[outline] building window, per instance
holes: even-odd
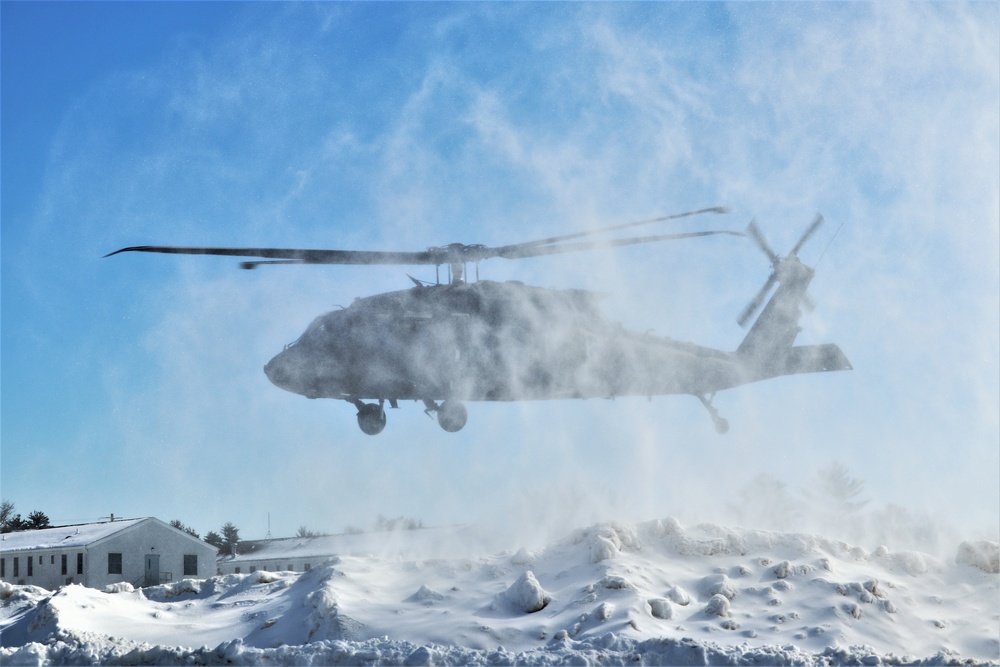
[[[238,565],[236,568],[235,566],[235,574],[239,574],[241,573],[241,569]]]
[[[6,559],[4,558],[0,558],[0,578],[2,578],[6,576]]]
[[[288,571],[294,572],[294,569],[293,564],[289,564],[288,567]]]
[[[19,557],[13,557],[13,577],[19,577]]]
[[[83,571],[84,564],[83,553],[77,553],[77,574],[82,576],[84,569]]]
[[[61,574],[66,576],[67,572],[67,555],[62,553],[61,558]]]
[[[54,565],[55,559],[54,554],[50,556],[50,565]]]
[[[108,553],[108,574],[122,574],[122,553]]]
[[[184,576],[198,576],[198,568],[197,555],[184,555],[183,560],[183,566]]]
[[[29,577],[33,576],[33,558],[29,556],[27,559],[27,576]]]
[[[256,570],[256,566],[250,566],[250,573],[254,573]],[[15,560],[15,577],[16,575],[16,558]]]
[[[304,571],[308,572],[309,571],[311,570],[311,565],[310,563],[306,563],[304,566]]]
[[[41,555],[39,555],[38,560],[38,564],[41,565],[43,564],[43,556]]]

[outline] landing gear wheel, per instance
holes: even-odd
[[[729,430],[729,422],[724,418],[719,417],[714,420],[715,428],[718,434],[722,435],[726,434]]]
[[[446,401],[437,409],[437,419],[442,429],[448,432],[456,432],[462,429],[465,425],[467,421],[468,415],[466,407],[461,402],[455,401]]]
[[[359,427],[365,434],[374,436],[382,432],[386,425],[386,416],[382,405],[376,404],[361,404],[358,408],[357,418]]]
[[[717,410],[712,404],[712,398],[714,398],[714,393],[710,399],[703,395],[695,395],[704,406],[709,413],[718,434],[723,435],[729,431],[729,422],[724,418],[720,416]]]

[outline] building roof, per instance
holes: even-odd
[[[454,552],[456,542],[470,543],[470,530],[464,526],[435,528],[422,528],[414,530],[400,530],[305,537],[284,538],[256,541],[244,541],[240,543],[237,556],[221,552],[217,561],[237,565],[242,562],[279,561],[298,558],[322,558],[334,556],[350,556],[373,555],[393,559],[416,559],[439,558]]]
[[[146,518],[137,518],[96,523],[82,524],[6,533],[0,536],[0,549],[3,553],[41,550],[46,549],[67,549],[84,547],[150,519]]]

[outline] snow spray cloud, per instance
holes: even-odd
[[[87,343],[106,374],[107,409],[85,431],[114,434],[110,454],[127,470],[153,456],[172,490],[198,480],[217,492],[206,507],[179,489],[157,499],[135,484],[127,492],[138,513],[182,514],[204,530],[231,519],[249,536],[263,533],[268,511],[276,534],[368,524],[377,514],[413,516],[427,524],[486,523],[517,540],[541,539],[588,522],[678,515],[683,521],[726,520],[737,497],[759,474],[796,488],[834,459],[864,474],[871,494],[900,507],[936,508],[952,522],[997,526],[998,283],[997,14],[996,6],[521,5],[359,7],[252,6],[217,43],[194,52],[181,44],[145,72],[121,73],[79,101],[56,141],[46,198],[36,219],[36,249],[69,211],[80,226],[62,230],[65,256],[145,243],[411,250],[454,242],[500,245],[724,203],[735,211],[720,224],[740,230],[755,216],[777,253],[786,253],[818,211],[830,221],[800,253],[807,265],[822,260],[810,292],[818,308],[804,317],[800,344],[837,342],[855,365],[853,373],[777,380],[718,395],[716,404],[734,428],[721,439],[695,399],[674,398],[471,404],[469,424],[457,435],[444,434],[411,404],[389,414],[389,426],[374,440],[359,433],[349,404],[304,400],[271,387],[259,369],[317,315],[362,296],[408,286],[403,271],[346,267],[267,267],[245,274],[223,259],[122,257],[83,272],[107,292]],[[628,328],[732,350],[744,335],[733,319],[767,277],[770,263],[751,243],[729,238],[482,265],[483,277],[607,293],[601,309]],[[387,41],[363,30],[377,14]],[[718,222],[700,220],[669,228],[678,232]]]

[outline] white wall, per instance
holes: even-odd
[[[32,551],[6,552],[1,555],[4,560],[4,580],[12,583],[33,585],[52,590],[67,583],[82,583],[86,575],[77,574],[77,554],[84,554],[84,572],[86,572],[86,554],[83,546],[70,549],[51,549]],[[62,555],[67,557],[66,574],[62,574]],[[18,561],[18,575],[14,576],[13,564],[15,557]],[[28,559],[32,560],[31,567],[32,575],[28,576]]]
[[[177,581],[185,578],[202,579],[216,575],[215,558],[216,552],[215,548],[156,519],[148,519],[126,530],[89,545],[87,556],[90,564],[86,585],[100,589],[110,583],[125,582],[143,586],[145,574],[145,555],[150,554],[159,554],[161,580]],[[108,557],[110,553],[122,553],[122,574],[108,574]],[[184,555],[198,555],[197,575],[184,575]]]

